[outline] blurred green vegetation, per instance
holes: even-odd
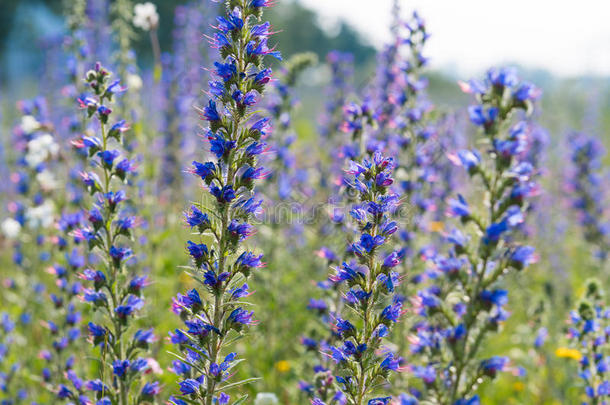
[[[281,2],[266,15],[278,33],[274,37],[274,41],[281,44],[282,54],[287,57],[299,52],[311,51],[316,53],[322,61],[330,50],[339,49],[352,53],[358,66],[370,65],[374,60],[375,50],[357,30],[344,22],[340,22],[335,32],[329,33],[319,26],[317,14],[294,0],[286,0]],[[49,10],[51,15],[41,14],[40,19],[50,19],[52,15],[60,21],[62,17],[62,6],[65,0],[0,0],[0,63],[5,63],[12,55],[7,52],[7,42],[11,37],[11,33],[20,38],[28,38],[32,42],[49,35],[27,18],[18,19],[20,7],[27,7],[28,15],[38,10]],[[174,27],[174,7],[188,2],[188,0],[151,0],[157,7],[160,17],[158,33],[162,52],[171,52],[172,44],[172,31]],[[148,35],[139,35],[133,44],[141,69],[150,69],[154,61]],[[37,73],[35,66],[27,66],[19,73],[25,75]],[[0,81],[6,82],[7,78],[3,76],[3,70],[0,64]],[[29,51],[34,57],[39,51],[33,46]],[[213,8],[215,4],[208,0],[201,0],[209,2],[209,7]],[[143,1],[133,1],[134,5]]]

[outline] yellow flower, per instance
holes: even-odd
[[[555,354],[557,357],[564,358],[570,358],[576,360],[581,360],[582,356],[582,354],[577,350],[564,347],[561,347],[556,349]]]
[[[434,221],[429,223],[429,231],[432,232],[439,232],[443,231],[444,227],[444,226],[443,222],[438,221]]]
[[[516,381],[513,385],[513,389],[516,391],[523,391],[524,389],[524,384],[522,382],[518,381]]]
[[[278,371],[282,373],[287,372],[290,370],[291,366],[289,362],[285,360],[281,360],[276,363],[275,366]]]

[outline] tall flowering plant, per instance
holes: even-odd
[[[567,183],[572,196],[572,206],[576,212],[586,241],[596,248],[596,255],[602,262],[606,261],[610,250],[610,223],[605,216],[607,212],[607,191],[604,186],[604,175],[602,171],[603,146],[599,140],[593,137],[588,137],[582,134],[574,134],[569,139],[571,155],[572,172]]]
[[[355,258],[351,245],[346,247],[345,240],[350,240],[358,231],[357,226],[347,221],[343,206],[356,203],[359,195],[350,187],[346,187],[343,169],[352,159],[356,161],[361,160],[364,153],[368,151],[365,136],[367,131],[376,124],[368,103],[364,101],[362,104],[350,103],[344,107],[344,120],[339,127],[348,135],[338,147],[329,173],[335,179],[331,182],[334,193],[329,197],[330,209],[328,223],[322,224],[321,232],[315,232],[325,236],[324,245],[317,250],[316,255],[325,262],[325,269],[332,268]],[[341,337],[336,331],[334,324],[337,317],[344,309],[343,289],[341,280],[327,274],[324,280],[316,283],[319,293],[316,298],[311,298],[306,308],[315,316],[317,321],[300,340],[305,351],[314,354],[313,375],[305,375],[306,379],[299,381],[299,389],[311,397],[326,403],[345,403],[346,396],[339,390],[334,382],[335,364],[326,353],[341,341]]]
[[[341,391],[330,400],[352,405],[389,403],[391,396],[374,397],[380,393],[379,386],[387,381],[391,373],[400,370],[402,360],[382,345],[391,328],[403,314],[402,303],[393,299],[395,288],[399,281],[397,273],[392,270],[399,262],[397,252],[381,255],[391,236],[397,229],[397,224],[389,218],[398,203],[398,197],[390,191],[394,161],[377,151],[373,154],[372,159],[364,159],[361,163],[351,162],[344,182],[358,195],[358,203],[354,204],[350,213],[355,222],[359,234],[349,248],[357,260],[343,263],[330,278],[344,288],[344,310],[334,315],[334,330],[337,335],[336,346],[329,346],[327,355],[336,363],[335,378]],[[322,399],[315,397],[312,404],[323,404]]]
[[[230,344],[255,323],[253,311],[247,309],[247,304],[243,299],[251,294],[246,280],[253,270],[263,267],[262,254],[256,254],[244,246],[244,242],[255,230],[250,220],[260,211],[261,202],[253,196],[255,181],[267,175],[266,169],[257,165],[257,158],[266,148],[264,140],[270,129],[267,118],[257,118],[254,109],[271,78],[271,70],[263,65],[264,56],[270,55],[280,59],[280,53],[269,48],[270,26],[268,22],[258,23],[264,9],[272,4],[267,0],[231,0],[226,2],[226,15],[217,17],[216,31],[212,43],[218,49],[222,59],[214,63],[214,80],[209,82],[211,99],[200,114],[208,123],[206,134],[214,160],[203,163],[195,161],[191,172],[202,180],[205,190],[204,203],[195,204],[185,214],[187,225],[196,231],[197,241],[187,241],[187,249],[192,260],[189,274],[204,289],[193,289],[174,299],[174,310],[183,319],[185,327],[171,334],[171,341],[178,345],[181,353],[173,365],[174,371],[181,376],[180,394],[169,399],[174,404],[198,403],[207,405],[229,403],[231,397],[224,391],[250,381],[228,382],[234,366],[240,362],[236,353],[228,351]],[[243,403],[247,397],[243,397],[233,403]],[[205,203],[208,195],[212,201]]]
[[[582,404],[591,405],[600,405],[605,404],[610,396],[610,342],[609,338],[610,326],[610,309],[605,303],[604,292],[598,280],[588,280],[585,295],[578,305],[577,309],[571,311],[569,319],[568,338],[573,345],[580,358],[580,369],[578,374],[585,384],[585,393],[588,400]]]
[[[90,390],[100,403],[126,404],[152,402],[161,389],[157,382],[145,382],[144,375],[156,369],[156,363],[153,359],[142,357],[155,339],[152,329],[141,329],[134,331],[134,318],[144,306],[143,289],[149,284],[148,277],[136,274],[134,253],[129,245],[137,223],[133,205],[127,205],[128,194],[121,186],[128,185],[135,168],[122,146],[124,142],[124,134],[128,129],[124,120],[113,121],[110,105],[117,94],[124,91],[118,80],[110,81],[110,72],[97,63],[94,68],[86,73],[85,79],[92,94],[78,100],[90,120],[95,120],[99,125],[98,135],[86,136],[74,142],[75,146],[87,150],[92,171],[82,173],[83,182],[95,202],[87,213],[88,224],[74,232],[76,237],[86,243],[90,251],[98,257],[99,263],[96,267],[83,270],[81,277],[90,283],[81,296],[83,300],[90,303],[99,316],[88,323],[89,340],[99,351],[98,377],[84,383],[79,380],[73,380],[75,391],[65,395],[71,398],[82,396],[85,390]]]
[[[414,273],[421,273],[421,268],[414,270],[421,262],[414,260],[418,248],[422,248],[424,238],[418,232],[425,231],[425,216],[436,209],[437,204],[433,197],[433,187],[440,181],[439,168],[434,162],[439,160],[438,154],[443,152],[439,141],[437,131],[432,122],[432,106],[425,95],[429,80],[422,74],[427,64],[427,58],[423,56],[423,50],[429,37],[424,20],[415,11],[410,19],[401,24],[407,32],[401,40],[408,48],[408,56],[400,61],[397,80],[400,84],[393,95],[396,113],[390,117],[392,130],[387,134],[388,140],[396,147],[398,158],[397,182],[401,187],[410,211],[408,220],[399,232],[400,238],[401,254],[405,257],[403,268]],[[405,282],[405,288],[409,285]]]
[[[416,326],[414,335],[410,337],[412,353],[417,363],[412,369],[415,376],[422,381],[424,399],[441,403],[460,404],[478,403],[476,389],[484,377],[491,378],[509,367],[509,358],[499,356],[481,359],[480,351],[489,333],[498,331],[508,314],[504,307],[508,301],[508,292],[499,285],[502,276],[508,272],[523,270],[535,260],[534,248],[520,243],[513,231],[524,222],[528,199],[536,193],[537,185],[531,180],[537,171],[523,156],[527,139],[524,122],[511,125],[519,110],[530,111],[539,93],[530,83],[521,83],[511,69],[490,69],[484,81],[473,81],[462,85],[464,90],[475,95],[478,103],[469,108],[470,119],[481,131],[482,150],[461,150],[451,159],[467,170],[483,201],[480,207],[469,204],[463,195],[448,201],[448,215],[459,219],[461,224],[445,236],[450,247],[448,255],[436,254],[432,259],[432,285],[419,291],[414,303],[421,318]]]

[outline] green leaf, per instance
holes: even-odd
[[[232,388],[233,388],[256,381],[261,380],[261,378],[257,377],[255,378],[251,378],[243,380],[233,383],[227,385],[222,387],[223,388],[219,388],[219,390],[226,390]]]
[[[233,403],[233,405],[239,405],[245,403],[245,402],[248,397],[248,395],[246,394]]]

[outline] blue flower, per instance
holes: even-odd
[[[227,203],[232,201],[236,196],[232,186],[231,185],[227,185],[220,188],[216,186],[212,186],[210,189],[210,193],[216,198],[219,203]]]
[[[481,362],[480,366],[484,374],[494,378],[499,371],[503,371],[507,365],[509,361],[508,357],[493,356],[494,357],[484,360]]]
[[[500,307],[505,305],[508,301],[508,292],[505,290],[496,289],[498,290],[484,290],[480,293],[479,298],[485,303],[489,305],[495,305]]]
[[[470,215],[470,209],[466,201],[462,195],[458,195],[458,200],[451,199],[447,202],[449,203],[448,214],[452,216],[457,216],[463,218],[468,218]]]
[[[218,158],[226,157],[230,152],[236,145],[236,141],[229,141],[224,139],[221,135],[209,133],[208,137],[211,147],[211,152]]]
[[[210,221],[207,215],[197,208],[197,207],[193,205],[190,212],[191,213],[185,212],[185,218],[187,223],[191,228],[198,227],[205,229],[210,226]]]
[[[194,379],[186,379],[186,380],[179,382],[180,390],[180,392],[184,395],[189,395],[198,392],[200,384],[200,382]]]
[[[535,248],[531,246],[519,246],[512,252],[510,257],[511,265],[518,269],[522,269],[528,266],[535,261]]]
[[[383,322],[389,321],[393,322],[397,322],[402,314],[403,313],[402,308],[402,304],[398,302],[388,306],[384,308],[381,314],[380,320]]]
[[[112,166],[114,161],[120,154],[121,153],[117,150],[107,150],[103,151],[98,153],[98,154],[106,166],[110,167]]]
[[[237,308],[232,311],[228,318],[227,318],[229,322],[232,322],[236,324],[249,325],[254,323],[253,316],[254,315],[253,311],[248,311],[241,308]]]
[[[138,297],[134,295],[129,295],[126,300],[123,301],[123,304],[116,307],[115,311],[120,318],[124,318],[132,314],[136,311],[141,309],[144,305],[144,301]]]
[[[216,104],[213,100],[209,100],[209,104],[204,109],[204,110],[203,114],[206,120],[211,121],[220,121],[220,116],[216,108]]]
[[[208,181],[214,174],[216,169],[214,163],[211,162],[201,163],[194,161],[192,163],[195,169],[192,169],[192,173],[198,176],[203,180]]]
[[[488,107],[486,108],[477,104],[476,106],[470,106],[468,109],[469,116],[472,123],[476,125],[481,126],[488,127],[495,123],[495,122],[498,117],[498,109],[495,107]]]
[[[125,376],[125,371],[129,368],[130,362],[127,360],[115,360],[113,363],[113,373],[119,377],[121,378]]]
[[[196,260],[196,261],[205,257],[209,254],[207,246],[204,244],[197,244],[191,241],[187,241],[187,248],[191,257]]]

